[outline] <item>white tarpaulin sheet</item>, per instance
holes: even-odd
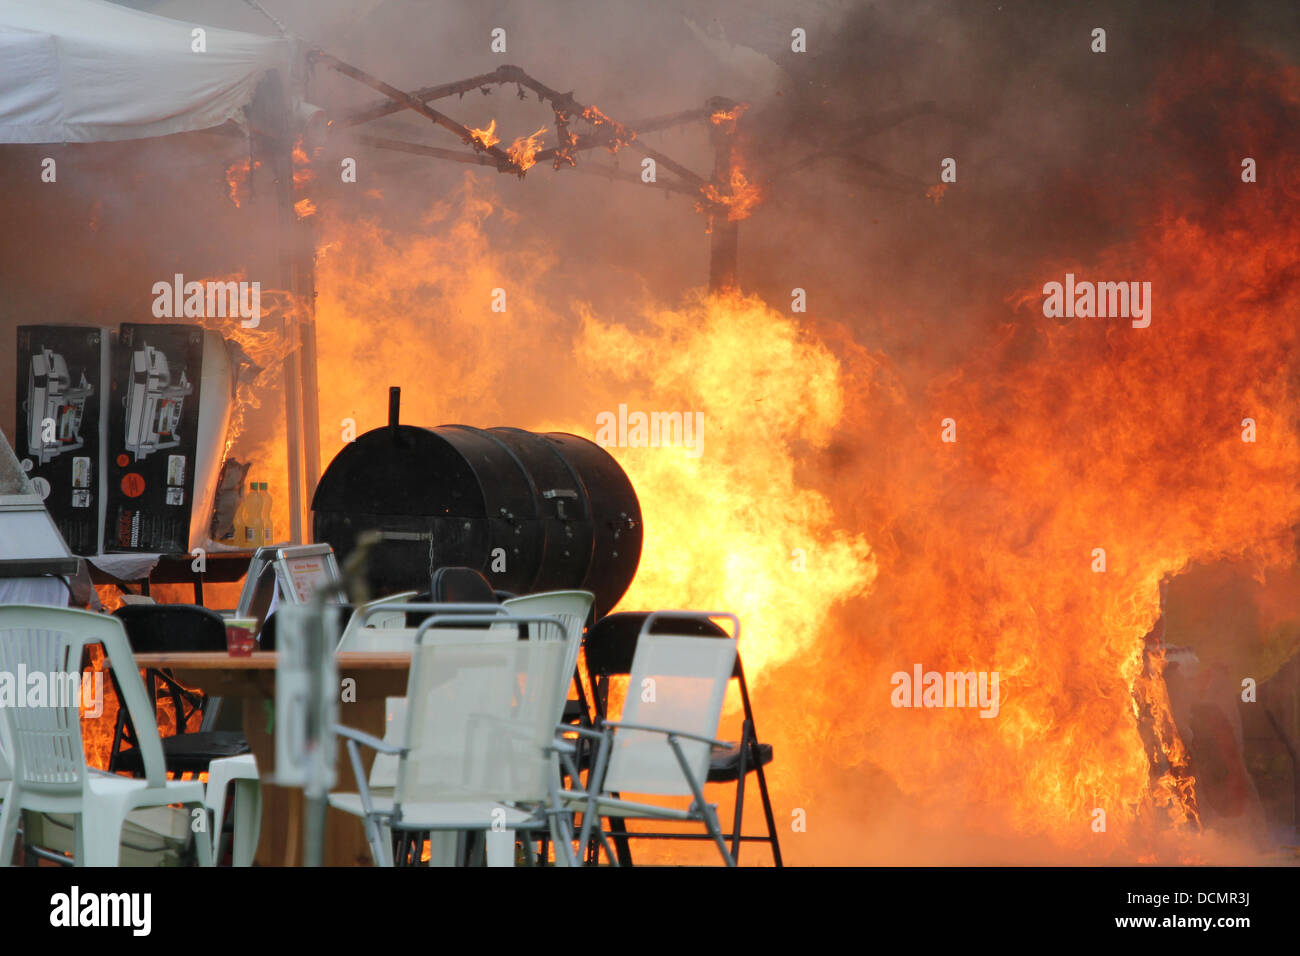
[[[286,39],[198,25],[136,11],[101,0],[0,0],[0,143],[87,142],[143,138],[211,128],[240,115],[265,71],[280,68],[288,81],[291,51]],[[202,28],[201,45],[193,31]]]

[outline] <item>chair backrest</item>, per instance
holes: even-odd
[[[139,604],[119,606],[112,614],[122,622],[133,652],[146,653],[177,651],[226,651],[226,640],[225,621],[217,612],[201,606],[184,604]]]
[[[415,591],[407,591],[382,597],[368,603],[365,607],[370,608],[388,608],[381,611],[375,611],[368,616],[367,625],[378,628],[399,628],[404,626],[405,612],[400,606],[409,603],[419,593]]]
[[[398,765],[394,803],[485,801],[541,801],[547,797],[551,762],[543,750],[554,740],[561,670],[566,648],[562,641],[520,641],[510,629],[479,631],[458,628],[425,630],[413,652],[407,700],[406,751]]]
[[[597,718],[608,714],[608,678],[630,674],[638,643],[638,637],[651,616],[650,612],[618,612],[601,618],[588,630],[584,643],[586,651],[586,669],[592,681],[595,698],[593,702]],[[667,612],[655,613],[651,628],[653,633],[669,633],[724,638],[728,636],[727,631],[709,619],[687,612],[677,615]]]
[[[344,631],[337,648],[337,652],[403,652],[411,650],[423,625],[442,628],[441,619],[448,615],[508,615],[508,611],[496,603],[480,605],[410,603],[403,605],[403,614],[407,615],[406,626],[395,626],[375,627],[367,626],[370,620],[390,614],[389,607],[375,601],[355,610]],[[471,632],[481,633],[488,625],[471,626],[460,624],[461,629],[468,627]],[[410,623],[412,618],[419,618],[419,624]]]
[[[410,602],[417,592],[409,591],[379,598],[356,607],[349,616],[348,621],[340,638],[340,649],[348,642],[354,632],[363,628],[380,629],[401,629],[405,627],[405,610],[400,606]]]
[[[161,786],[166,779],[160,740],[122,622],[114,617],[77,610],[37,606],[13,605],[0,607],[0,675],[9,675],[16,699],[11,707],[0,687],[0,719],[7,725],[12,779],[25,790],[63,796],[80,793],[87,773],[80,726],[81,694],[73,695],[71,676],[76,675],[79,689],[83,651],[87,644],[102,643],[128,711],[136,726],[147,729],[137,738],[149,786]],[[19,676],[39,674],[45,676],[46,693],[42,699],[27,695],[27,680],[19,681]]]
[[[278,581],[274,565],[254,561],[246,578],[243,591],[237,609],[236,617],[256,619],[257,623],[257,631],[261,630],[275,603],[278,592]]]
[[[575,672],[584,628],[594,602],[593,592],[577,590],[562,590],[529,595],[508,599],[501,603],[514,615],[543,615],[557,618],[564,624],[564,638],[566,642],[566,655],[562,672],[566,676],[566,692]],[[555,630],[535,623],[529,625],[529,639],[540,640],[557,637]]]
[[[726,690],[736,664],[736,637],[704,636],[693,633],[661,633],[654,625],[661,614],[648,615],[638,636],[625,703],[619,719],[620,723],[640,724],[712,738],[716,735]],[[608,791],[668,795],[687,795],[693,792],[665,735],[629,729],[618,729],[602,787]],[[703,741],[679,739],[687,764],[699,784],[707,779],[711,747]],[[731,618],[738,637],[739,627],[734,615],[672,611],[668,618],[690,615],[702,622],[721,615]]]
[[[431,579],[431,594],[433,603],[466,603],[479,604],[494,603],[496,599],[492,586],[480,572],[472,568],[456,566],[445,566],[435,570]]]

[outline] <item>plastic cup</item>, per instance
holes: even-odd
[[[256,638],[255,633],[258,622],[254,619],[229,619],[225,622],[226,628],[227,647],[229,656],[244,657],[250,656],[256,646]]]

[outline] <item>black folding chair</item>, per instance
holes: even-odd
[[[739,681],[744,717],[741,739],[725,748],[713,750],[707,782],[737,782],[732,832],[723,836],[730,841],[732,859],[738,859],[741,842],[767,842],[770,846],[776,867],[783,866],[775,820],[764,770],[774,757],[772,745],[758,742],[752,706],[739,652],[731,679]],[[620,612],[603,617],[589,629],[584,640],[586,668],[593,691],[593,722],[598,729],[608,715],[610,677],[630,675],[638,636],[648,614],[640,612]],[[620,865],[632,865],[629,839],[657,839],[710,840],[709,834],[679,833],[652,833],[628,831],[622,819],[610,817],[610,828]],[[751,773],[757,776],[767,829],[767,835],[741,833],[746,780]],[[652,623],[652,632],[728,637],[720,626],[695,618],[677,618],[666,616]],[[594,840],[587,850],[589,860],[594,860],[597,846]]]
[[[146,686],[156,713],[160,693],[172,700],[177,722],[177,734],[161,738],[167,772],[182,774],[207,772],[211,760],[249,753],[250,747],[242,732],[206,730],[187,732],[188,723],[196,713],[208,715],[213,699],[183,687],[167,670],[147,669]],[[201,606],[172,604],[168,605],[125,605],[113,613],[123,622],[133,653],[192,651],[226,651],[225,623],[219,614]],[[143,776],[143,762],[135,744],[135,730],[124,708],[119,708],[108,769],[113,772],[124,771]],[[114,691],[121,698],[116,679],[110,670]]]

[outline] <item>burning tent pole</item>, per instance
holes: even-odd
[[[738,246],[738,222],[716,208],[710,211],[710,255],[709,290],[714,293],[737,290]],[[715,161],[712,184],[718,195],[729,194],[733,178],[735,130],[743,105],[718,97],[709,100],[712,144],[715,152]]]
[[[313,51],[311,55],[313,62],[321,63],[380,92],[455,134],[467,145],[486,153],[496,161],[499,170],[518,170],[517,164],[499,147],[484,145],[471,130],[412,96],[358,68],[322,51]]]
[[[290,524],[289,539],[296,543],[306,541],[306,505],[320,472],[318,403],[314,316],[314,243],[311,225],[299,219],[294,209],[293,154],[293,127],[282,83],[273,72],[263,80],[249,108],[253,155],[261,158],[271,173],[275,188],[279,259],[279,285],[290,292],[298,306],[285,316],[286,350],[284,364],[284,389],[287,449],[287,483]]]
[[[708,210],[711,226],[710,290],[717,291],[735,288],[738,247],[738,217],[719,215],[731,193],[734,180],[734,137],[736,121],[746,105],[716,96],[703,107],[649,118],[633,129],[612,119],[594,107],[583,105],[569,92],[560,92],[540,82],[515,65],[504,65],[493,72],[406,93],[356,67],[322,51],[313,51],[311,58],[382,93],[388,99],[351,113],[339,126],[353,127],[409,108],[455,134],[476,152],[471,154],[385,137],[362,135],[357,138],[365,145],[474,165],[494,165],[498,170],[523,176],[534,163],[549,160],[557,170],[565,167],[695,197],[700,210]],[[428,101],[474,91],[489,92],[488,86],[515,83],[522,99],[526,88],[553,108],[558,145],[538,152],[526,163],[494,146],[485,145],[473,131],[428,105]],[[638,131],[649,132],[709,119],[715,154],[714,174],[711,181],[637,139]],[[654,160],[655,164],[675,174],[681,180],[645,183],[641,177],[616,170],[579,168],[574,153],[602,146],[613,152],[627,146]],[[570,121],[578,116],[597,128],[595,133],[574,134],[569,131]]]

